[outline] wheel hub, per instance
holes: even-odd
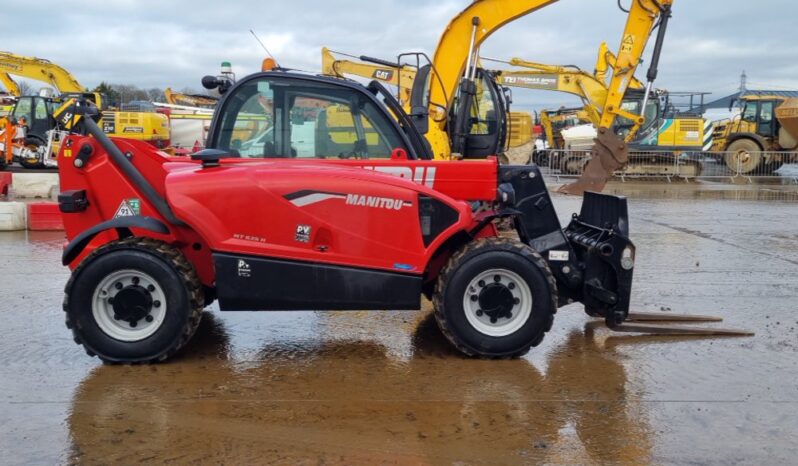
[[[106,335],[117,340],[130,342],[143,340],[154,334],[164,322],[168,310],[166,295],[163,288],[152,276],[139,270],[123,269],[111,273],[101,280],[95,289],[92,300],[92,314],[97,325]]]
[[[500,318],[511,318],[514,305],[515,307],[514,296],[508,287],[501,283],[492,283],[486,285],[480,292],[478,299],[479,305],[484,314],[490,317],[492,322],[496,321]]]
[[[528,320],[531,314],[532,304],[532,292],[527,282],[521,276],[510,270],[497,268],[487,270],[474,277],[468,285],[463,300],[463,305],[466,318],[473,328],[482,334],[494,337],[502,337],[513,333],[523,326]]]
[[[118,292],[113,298],[112,304],[114,312],[114,319],[130,322],[131,326],[135,326],[138,321],[147,317],[151,313],[153,306],[153,298],[149,291],[141,286],[137,285],[129,285]]]

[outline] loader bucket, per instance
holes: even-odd
[[[606,128],[599,128],[598,135],[591,153],[591,157],[579,179],[573,183],[559,187],[558,192],[573,195],[584,195],[586,191],[601,192],[608,181],[616,171],[622,168],[627,164],[629,157],[628,145],[616,135]]]

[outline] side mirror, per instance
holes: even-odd
[[[513,102],[513,96],[512,89],[508,87],[502,87],[502,90],[504,94],[506,103],[507,104],[507,108],[509,111],[510,106]]]
[[[201,81],[202,85],[205,89],[211,90],[218,89],[219,94],[224,94],[232,87],[232,83],[227,79],[217,77],[208,75],[203,77]]]
[[[414,106],[411,110],[410,115],[409,115],[415,126],[420,134],[426,134],[429,130],[429,110],[427,107],[419,106]]]
[[[735,105],[737,101],[737,99],[736,98],[732,98],[730,102],[729,108],[729,112],[732,112]]]

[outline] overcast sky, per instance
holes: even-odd
[[[20,3],[3,13],[2,50],[45,58],[66,67],[86,86],[93,87],[101,81],[134,84],[143,87],[199,88],[202,75],[217,73],[221,60],[231,61],[239,77],[257,70],[265,54],[248,30],[256,32],[283,66],[313,71],[320,69],[320,47],[325,46],[345,52],[389,58],[401,52],[421,50],[431,54],[441,33],[451,17],[468,5],[468,0],[343,0],[321,1],[299,0],[231,0],[225,1],[185,0],[85,0],[59,1],[40,0]],[[709,91],[719,98],[736,90],[742,69],[748,71],[749,88],[798,89],[798,43],[792,36],[798,8],[796,0],[675,0],[673,17],[664,49],[658,86],[676,91]],[[607,40],[616,51],[625,19],[614,0],[564,0],[514,22],[494,34],[482,48],[482,56],[507,59],[515,56],[550,64],[573,64],[592,71],[599,42]],[[536,91],[515,91],[515,101],[523,107],[540,107],[576,103],[566,95]],[[638,72],[639,78],[645,75],[646,64]],[[621,0],[625,6],[632,0]]]

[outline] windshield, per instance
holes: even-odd
[[[252,80],[238,87],[226,98],[221,118],[221,125],[211,147],[228,150],[241,157],[258,158],[388,158],[396,148],[407,149],[395,126],[378,106],[361,92],[328,83],[269,77]]]

